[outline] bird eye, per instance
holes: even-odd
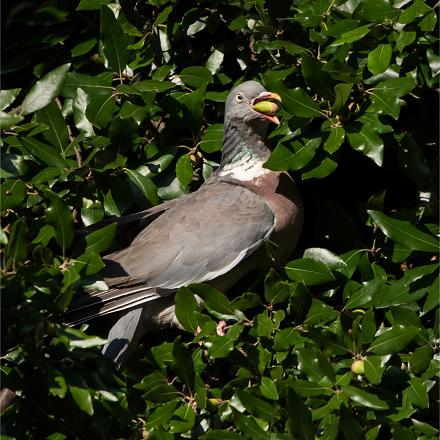
[[[239,103],[243,102],[244,99],[242,95],[241,94],[237,94],[235,97],[237,102]]]

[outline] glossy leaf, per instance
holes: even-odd
[[[238,389],[240,390],[236,390],[236,394],[240,401],[250,413],[265,420],[269,421],[276,420],[278,414],[274,407],[269,403],[260,398],[255,396],[251,391]]]
[[[6,266],[15,270],[17,263],[23,262],[27,256],[28,252],[28,243],[27,241],[28,227],[24,218],[19,218],[21,219],[16,220],[12,225],[9,241],[5,256],[6,260]]]
[[[184,329],[192,333],[196,333],[197,328],[199,321],[199,314],[198,316],[199,308],[198,303],[191,291],[187,287],[182,287],[177,291],[175,301],[176,309],[175,313],[177,318]]]
[[[343,33],[340,37],[333,42],[333,46],[338,46],[343,44],[352,43],[359,40],[369,33],[371,25],[367,24],[348,31]]]
[[[335,277],[325,264],[309,258],[305,258],[293,261],[287,264],[285,268],[286,272],[290,279],[302,282],[303,284],[312,286],[326,283],[335,279]]]
[[[67,165],[65,160],[54,148],[35,139],[30,137],[22,139],[23,145],[28,152],[43,163],[49,166],[56,167],[66,167]]]
[[[94,415],[94,410],[91,397],[90,391],[87,383],[85,379],[79,374],[75,372],[70,371],[66,377],[69,391],[73,399],[78,407],[84,412],[90,416]]]
[[[25,183],[20,180],[9,180],[0,185],[0,192],[1,208],[2,210],[11,209],[17,206],[22,202],[26,195],[27,189]]]
[[[439,248],[438,240],[432,236],[420,230],[407,221],[395,219],[389,217],[383,213],[378,211],[370,210],[368,214],[386,236],[395,241],[402,244],[411,249],[428,252],[436,252]]]
[[[147,376],[139,383],[133,386],[134,388],[145,391],[144,398],[153,402],[166,402],[172,400],[177,396],[177,392],[176,388],[172,385],[168,384],[167,379],[161,374],[156,372]]]
[[[321,140],[320,138],[315,138],[311,139],[306,139],[302,142],[296,141],[292,143],[292,149],[282,144],[278,145],[264,165],[267,168],[274,170],[297,170],[302,168],[306,165],[313,159],[320,144]]]
[[[179,75],[182,81],[186,84],[192,87],[198,88],[204,85],[204,84],[211,83],[213,80],[211,73],[206,67],[200,66],[192,66],[182,70]]]
[[[313,99],[302,89],[298,87],[292,90],[286,90],[280,93],[283,100],[283,107],[290,113],[295,116],[306,118],[312,118],[321,116],[321,111],[319,107]]]
[[[87,244],[86,251],[91,251],[95,252],[100,253],[104,251],[109,247],[112,242],[114,235],[116,231],[116,223],[112,223],[96,231],[91,233],[86,236],[86,242]]]
[[[115,17],[113,12],[108,6],[102,5],[100,13],[100,28],[101,38],[103,45],[103,50],[109,63],[113,70],[119,74],[122,74],[128,61],[127,40],[126,34],[124,33]]]
[[[207,153],[211,153],[220,150],[222,146],[223,134],[223,124],[213,124],[207,128],[204,132],[201,140],[199,143],[200,148]]]
[[[191,357],[191,354],[187,348],[183,345],[178,338],[173,345],[173,356],[175,364],[176,371],[180,380],[184,383],[190,388],[193,388],[195,376],[194,367],[193,361]]]
[[[60,110],[55,102],[52,103],[41,109],[36,112],[36,119],[49,127],[48,131],[43,132],[43,136],[60,152],[63,153],[66,149],[69,142],[68,131],[66,123],[63,118]]]
[[[0,91],[0,110],[4,110],[10,106],[15,100],[21,90],[20,88],[15,88],[17,89],[1,90]]]
[[[67,77],[70,66],[70,64],[65,64],[60,66],[46,74],[41,80],[37,81],[27,94],[24,99],[21,105],[21,110],[24,115],[34,112],[45,107],[51,103],[60,92]]]
[[[405,327],[399,324],[399,326],[395,326],[388,329],[379,335],[372,343],[367,351],[377,354],[388,354],[395,353],[406,347],[407,344],[413,340],[416,335],[420,332],[420,329],[413,326],[409,326]]]
[[[144,176],[135,170],[125,169],[126,173],[130,180],[141,192],[143,197],[148,200],[151,204],[156,205],[159,201],[157,193],[157,189],[153,182],[149,178]]]
[[[390,44],[379,44],[376,48],[369,53],[368,58],[368,68],[373,75],[376,75],[385,71],[388,67],[390,63],[392,55],[392,48]]]
[[[88,103],[85,115],[88,121],[98,128],[105,128],[110,122],[116,109],[116,105],[112,96],[96,96],[91,98],[91,99]]]
[[[346,395],[356,404],[379,410],[385,410],[389,408],[388,404],[384,401],[377,397],[376,395],[368,393],[360,389],[349,385],[347,385],[342,388],[342,392]]]
[[[51,202],[45,211],[46,222],[53,227],[55,231],[55,240],[61,248],[64,254],[66,250],[71,244],[73,240],[73,220],[71,211],[62,199],[54,193],[46,192],[45,194]]]
[[[187,187],[191,183],[193,176],[193,171],[191,161],[188,155],[184,154],[178,160],[176,164],[176,174],[178,179],[180,183],[183,187]]]

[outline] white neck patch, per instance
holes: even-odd
[[[270,173],[270,170],[263,168],[264,161],[251,156],[252,155],[247,155],[236,161],[228,164],[224,166],[222,170],[219,174],[219,176],[229,176],[235,180],[244,181],[249,181],[255,179],[264,175]]]

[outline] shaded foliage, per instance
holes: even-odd
[[[4,438],[142,438],[267,439],[437,438],[438,308],[438,235],[437,126],[439,59],[437,52],[437,15],[428,1],[348,0],[229,1],[125,0],[49,0],[39,4],[5,2],[0,126],[2,131],[1,175],[2,245],[2,386],[16,391],[17,397],[2,417]],[[98,283],[103,254],[120,239],[112,222],[83,237],[77,229],[153,206],[197,189],[219,163],[224,100],[235,82],[256,78],[283,98],[282,124],[269,134],[274,150],[266,166],[275,170],[288,170],[294,175],[306,204],[306,221],[300,244],[284,270],[242,280],[227,296],[200,284],[177,291],[177,316],[186,332],[172,331],[148,338],[120,371],[98,353],[112,316],[77,329],[64,327],[56,319],[79,289]],[[202,295],[206,309],[200,313],[193,295]]]

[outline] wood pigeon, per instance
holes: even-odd
[[[80,323],[97,316],[123,311],[111,329],[103,353],[119,364],[134,349],[145,334],[154,327],[179,326],[174,310],[174,294],[179,287],[195,283],[208,283],[223,291],[231,287],[242,277],[251,271],[271,264],[282,265],[290,255],[298,240],[303,221],[303,206],[295,184],[288,173],[268,170],[263,166],[270,154],[266,139],[266,132],[270,122],[280,123],[274,113],[278,108],[279,95],[268,92],[257,81],[247,81],[235,87],[228,95],[225,108],[223,146],[220,166],[197,191],[121,220],[119,223],[142,219],[147,221],[156,216],[133,240],[127,248],[104,256],[105,267],[101,273],[110,290],[94,293],[73,303],[64,316],[70,324]],[[268,256],[268,242],[272,251]]]

